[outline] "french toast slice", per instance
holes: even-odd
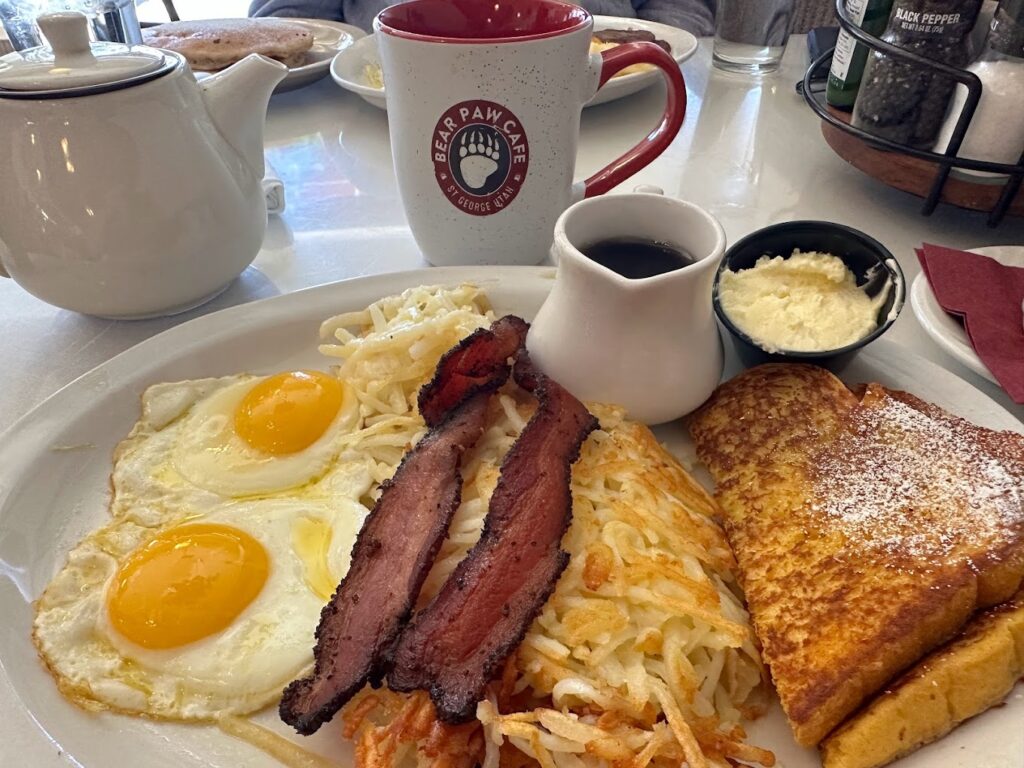
[[[712,474],[755,630],[797,742],[812,747],[896,675],[957,633],[976,610],[1004,602],[1020,588],[1024,569],[1024,435],[982,429],[907,394],[868,384],[858,397],[830,372],[814,366],[781,364],[755,367],[719,387],[689,422],[699,457]]]
[[[978,614],[954,640],[930,654],[888,686],[886,690],[848,720],[822,742],[821,750],[824,768],[879,768],[940,738],[964,721],[1002,702],[1024,673],[1024,594],[1023,590],[1005,603]]]

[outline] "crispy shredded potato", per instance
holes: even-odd
[[[495,318],[485,295],[476,286],[463,285],[449,290],[427,287],[413,288],[400,295],[382,299],[364,310],[342,314],[329,319],[322,324],[320,333],[325,342],[319,349],[323,354],[342,360],[335,372],[353,387],[359,401],[363,427],[350,437],[347,447],[376,460],[375,482],[380,483],[391,477],[407,451],[426,430],[417,410],[416,400],[420,387],[431,378],[441,356],[451,347],[478,328],[488,326]]]
[[[342,712],[346,738],[353,739],[359,768],[409,766],[505,768],[538,764],[544,768],[595,768],[607,766],[726,766],[736,760],[774,765],[772,753],[745,744],[740,718],[758,716],[764,704],[765,678],[746,612],[737,596],[732,555],[715,521],[715,503],[645,427],[628,421],[618,407],[590,404],[602,427],[588,438],[572,474],[573,522],[562,544],[572,557],[554,592],[477,710],[477,721],[456,728],[439,722],[426,693],[407,695],[365,688]],[[484,294],[473,286],[417,288],[323,323],[324,353],[342,360],[337,373],[357,389],[367,434],[358,441],[362,450],[371,445],[380,481],[388,478],[424,428],[415,406],[418,389],[431,377],[440,355],[464,336],[495,319]],[[419,601],[429,600],[477,540],[503,457],[534,412],[534,400],[510,384],[492,401],[488,429],[463,462],[463,499]]]

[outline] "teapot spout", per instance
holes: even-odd
[[[264,174],[263,135],[267,106],[274,88],[287,75],[287,68],[281,63],[257,54],[252,54],[225,70],[202,81],[200,87],[210,117],[225,140],[237,151],[244,161],[260,179]]]

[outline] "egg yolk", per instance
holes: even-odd
[[[268,575],[269,563],[266,551],[260,543],[243,531],[220,524],[189,524],[161,532],[127,559],[118,570],[107,599],[108,616],[115,629],[130,641],[148,649],[166,649],[185,645],[226,629],[261,591]]]
[[[256,384],[239,403],[234,416],[235,431],[247,444],[259,451],[274,455],[290,454],[305,449],[321,437],[338,414],[343,401],[343,388],[340,381],[324,373],[312,371],[295,371],[273,375]]]

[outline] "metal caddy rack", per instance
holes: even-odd
[[[804,77],[800,91],[810,108],[826,123],[838,130],[853,136],[875,149],[897,153],[935,164],[937,171],[922,208],[922,215],[930,215],[938,205],[953,168],[992,173],[1008,177],[996,203],[989,211],[987,222],[990,227],[996,227],[1008,212],[1024,181],[1024,147],[1020,158],[1015,165],[976,160],[957,155],[979,102],[983,86],[979,78],[969,71],[937,62],[913,52],[904,50],[869,34],[856,25],[847,13],[844,0],[837,0],[836,5],[840,28],[870,49],[945,75],[967,88],[967,97],[946,151],[941,153],[913,148],[872,134],[854,126],[831,111],[824,99],[825,86],[835,48],[830,49],[811,63]]]

